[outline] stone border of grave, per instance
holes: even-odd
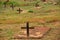
[[[15,35],[12,39],[41,39],[41,38],[45,36],[43,35],[45,35],[52,29],[48,27],[41,27],[37,26],[33,29],[29,29],[29,36],[27,38],[27,34],[25,29],[24,28],[25,33],[23,32],[24,33],[20,35],[19,33],[19,35]]]

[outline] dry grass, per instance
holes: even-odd
[[[8,6],[8,8],[3,8],[0,13],[0,29],[2,29],[1,33],[0,34],[1,35],[0,40],[14,40],[10,38],[15,34],[19,34],[21,30],[20,28],[26,25],[24,24],[28,21],[30,22],[30,26],[42,26],[43,27],[43,26],[51,27],[52,29],[49,33],[47,33],[47,35],[45,35],[45,37],[42,38],[42,39],[33,39],[33,40],[59,40],[57,35],[59,35],[59,34],[57,34],[57,33],[60,33],[58,32],[59,30],[57,30],[58,29],[60,28],[60,7],[57,6],[57,5],[49,5],[47,4],[45,5],[42,3],[42,4],[40,4],[40,6],[41,8],[38,9],[33,6],[20,6],[18,7],[19,6],[15,7],[15,9],[13,10]],[[23,9],[23,12],[20,13],[19,15],[18,12],[16,11],[19,7],[22,9]],[[24,4],[24,2],[20,2],[19,0],[17,1],[15,0],[15,1],[18,2],[19,4]],[[52,23],[46,23],[50,21],[57,20],[56,22],[52,22]],[[33,13],[30,13],[28,12],[29,10],[33,10]],[[44,23],[45,25],[41,24]],[[13,0],[10,1],[13,1]],[[56,32],[56,35],[55,32]],[[25,40],[25,39],[22,39]],[[27,2],[28,3],[28,2]],[[26,12],[25,12],[26,11]],[[57,31],[56,31],[57,30]],[[59,36],[60,37],[60,36]]]

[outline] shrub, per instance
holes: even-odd
[[[28,12],[33,13],[33,10],[29,10]]]

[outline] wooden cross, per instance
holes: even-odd
[[[16,11],[19,11],[20,14],[22,10],[20,8]]]
[[[3,5],[4,5],[4,8],[6,8],[7,4],[5,1]]]
[[[35,7],[38,7],[40,5],[37,3],[36,2]]]
[[[10,7],[13,9],[11,10],[14,10],[14,6],[15,7],[12,3]]]
[[[26,25],[26,27],[21,27],[21,29],[26,29],[27,33],[27,37],[29,37],[29,29],[34,29],[34,27],[29,27],[29,22],[27,22]]]
[[[4,3],[4,8],[6,8],[7,4],[9,1],[10,0],[6,0]]]

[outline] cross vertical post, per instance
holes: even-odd
[[[10,7],[13,9],[11,10],[14,10],[14,6],[15,7],[12,3]]]
[[[27,37],[29,37],[29,29],[34,29],[34,27],[29,27],[29,22],[27,22],[26,25],[26,27],[21,27],[21,29],[26,29]]]
[[[26,27],[27,25],[27,37],[29,37],[29,23],[28,21]]]

